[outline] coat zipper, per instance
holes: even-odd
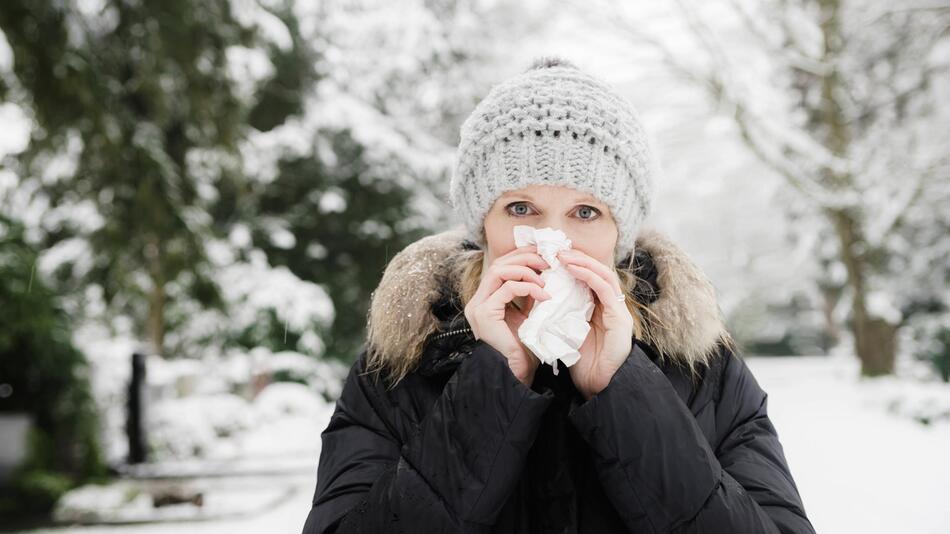
[[[465,332],[471,332],[471,328],[466,328],[451,330],[437,335],[432,339],[441,339],[445,337],[449,337],[449,336]]]

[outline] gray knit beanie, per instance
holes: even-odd
[[[602,82],[581,71],[572,63],[560,57],[540,57],[524,72],[493,87],[461,126],[455,169],[450,184],[450,202],[466,228],[467,238],[485,248],[484,218],[501,193],[533,184],[565,185],[593,195],[608,206],[618,226],[618,239],[615,251],[615,263],[628,257],[632,252],[640,224],[649,215],[654,193],[653,181],[659,169],[637,112],[632,105]]]

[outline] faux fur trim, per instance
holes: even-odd
[[[661,355],[679,361],[692,368],[697,363],[708,364],[711,357],[715,354],[720,343],[734,349],[735,344],[727,329],[719,304],[715,287],[705,274],[686,252],[670,240],[668,236],[653,228],[644,228],[636,238],[635,249],[643,249],[651,256],[657,271],[658,298],[647,306],[649,312],[645,318],[646,326],[645,340],[659,351]]]
[[[382,367],[409,369],[415,366],[421,356],[427,338],[438,330],[439,321],[432,312],[431,306],[440,297],[440,284],[456,283],[459,269],[453,268],[464,251],[461,245],[466,233],[458,227],[419,239],[395,255],[387,266],[379,284],[372,294],[368,323],[367,341],[375,361]],[[720,341],[732,345],[732,339],[726,329],[713,284],[683,250],[657,229],[643,228],[636,239],[635,248],[651,254],[657,273],[658,297],[646,306],[644,339],[664,357],[680,362],[691,368],[699,362],[708,363]],[[628,259],[620,263],[627,266]]]

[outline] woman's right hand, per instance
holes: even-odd
[[[465,307],[464,312],[475,338],[486,342],[505,356],[514,375],[523,383],[530,387],[539,361],[521,342],[517,333],[519,328],[536,300],[543,301],[552,297],[542,289],[544,283],[536,269],[543,270],[551,267],[537,252],[536,245],[525,245],[495,259],[483,274],[478,289]],[[527,297],[529,303],[523,312],[508,304],[517,297]]]

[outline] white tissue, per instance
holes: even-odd
[[[550,228],[537,229],[527,225],[514,226],[514,236],[516,247],[536,244],[538,252],[551,267],[542,271],[540,275],[545,284],[543,289],[553,297],[544,301],[536,301],[526,319],[518,329],[519,339],[543,362],[552,365],[554,375],[558,373],[557,360],[562,360],[568,368],[580,359],[579,349],[589,332],[594,303],[589,287],[582,281],[576,279],[556,258],[557,251],[571,248],[571,242],[561,230]]]

